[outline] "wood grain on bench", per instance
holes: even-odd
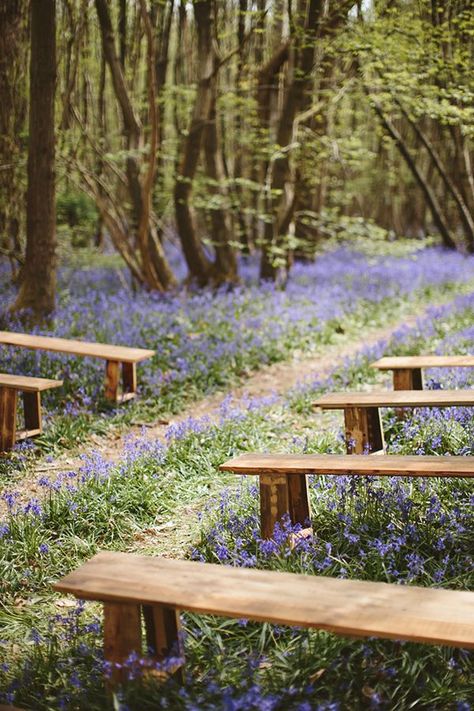
[[[440,477],[474,477],[474,457],[454,456],[401,456],[393,455],[378,457],[354,454],[349,455],[311,454],[271,454],[247,453],[228,461],[218,467],[222,471],[229,471],[239,475],[258,475],[260,488],[260,529],[262,538],[273,538],[275,526],[287,514],[292,525],[300,524],[304,530],[301,535],[312,534],[310,501],[308,492],[307,475],[338,475]]]
[[[13,448],[16,441],[41,434],[42,430],[41,393],[46,390],[61,386],[63,381],[10,374],[0,374],[0,453],[7,452]],[[24,413],[24,427],[23,431],[17,431],[17,414],[18,392],[22,392]]]
[[[342,409],[348,407],[435,407],[474,406],[474,390],[438,390],[399,390],[395,391],[379,390],[374,390],[367,392],[349,391],[325,394],[313,402],[314,406],[324,409]]]
[[[32,335],[19,333],[0,331],[0,343],[3,344],[24,347],[31,349],[55,351],[74,355],[95,357],[106,360],[135,363],[142,361],[154,355],[155,351],[145,349],[73,340],[61,338]]]
[[[368,476],[403,476],[426,477],[474,477],[474,456],[423,456],[389,455],[382,457],[372,457],[364,455],[298,454],[269,454],[247,453],[226,462],[218,468],[223,471],[229,471],[244,475],[269,474],[302,475],[329,475],[352,474]]]
[[[452,356],[440,355],[424,355],[418,356],[383,357],[375,362],[371,363],[371,367],[383,370],[408,369],[414,368],[455,367],[474,367],[474,356],[470,355],[456,355]]]
[[[319,397],[312,405],[324,409],[344,409],[346,447],[349,454],[367,454],[367,449],[372,453],[383,453],[385,449],[384,438],[380,414],[380,407],[394,407],[399,415],[401,408],[432,407],[474,406],[474,390],[432,390],[412,389],[404,390],[400,389],[391,391],[383,390],[373,390],[368,392],[350,391],[331,393]]]
[[[433,355],[418,356],[384,357],[371,364],[371,366],[380,370],[393,370],[393,384],[395,390],[406,390],[408,389],[423,390],[423,376],[422,369],[434,367],[474,367],[474,357],[469,355],[455,356]]]
[[[53,388],[60,387],[64,382],[60,380],[47,379],[29,376],[25,376],[10,374],[6,374],[0,373],[0,387],[6,387],[11,388],[25,392],[41,392]]]
[[[108,605],[159,606],[176,611],[181,610],[295,626],[319,628],[343,635],[371,636],[470,648],[474,648],[474,593],[380,583],[249,569],[112,552],[102,552],[57,583],[55,589],[63,593],[70,593],[81,599],[101,601]]]
[[[136,364],[155,355],[154,350],[89,342],[59,338],[0,331],[0,344],[39,350],[46,350],[80,356],[96,357],[106,361],[105,386],[105,398],[114,402],[124,402],[135,397],[137,387]],[[122,394],[119,394],[120,376],[120,367],[122,371]]]

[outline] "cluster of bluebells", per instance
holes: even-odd
[[[218,502],[211,501],[203,515],[201,540],[191,554],[194,559],[248,567],[268,568],[315,574],[463,588],[473,587],[472,537],[474,500],[468,483],[461,481],[418,481],[411,483],[396,477],[380,480],[349,477],[314,477],[310,483],[316,536],[299,538],[300,528],[285,520],[276,527],[272,541],[260,538],[257,487],[244,482],[238,490],[224,490]],[[322,693],[319,684],[300,683],[273,690],[267,681],[259,683],[260,668],[272,663],[260,656],[245,681],[223,685],[212,674],[212,661],[206,660],[206,682],[197,687],[191,681],[180,689],[159,690],[160,708],[256,710],[335,711],[348,707],[345,698],[355,698],[362,688],[366,708],[390,709],[385,688],[397,683],[404,665],[389,667],[382,660],[369,664],[374,645],[351,642],[351,650],[360,649],[363,659],[351,663],[351,654],[336,656],[329,668],[331,693]],[[93,501],[85,496],[88,487],[107,501],[109,515],[120,492],[120,481],[138,474],[144,461],[154,460],[158,467],[165,461],[167,447],[144,436],[127,442],[121,463],[117,466],[95,453],[86,458],[78,472],[64,472],[54,478],[42,477],[39,483],[49,496],[24,502],[14,490],[3,495],[9,515],[0,525],[0,552],[14,552],[25,533],[25,521],[29,522],[34,551],[27,551],[26,560],[35,552],[42,556],[62,555],[53,518],[74,529],[75,519],[92,517]],[[90,622],[88,646],[79,646],[84,626],[75,623],[84,612],[81,608],[53,620],[57,643],[58,667],[64,677],[57,681],[57,708],[69,708],[101,686],[102,675],[112,671],[101,659],[98,622]],[[420,410],[404,420],[386,417],[391,451],[471,453],[473,431],[468,409]],[[324,382],[311,383],[309,387],[328,389],[347,376],[344,386],[352,386],[360,368],[385,351],[407,352],[423,337],[439,335],[439,323],[451,313],[467,311],[474,302],[474,296],[460,298],[455,306],[433,311],[416,329],[401,331],[390,344],[383,343],[359,356]],[[21,673],[0,669],[0,678],[10,679],[3,701],[20,701],[19,690],[33,686],[46,670],[40,666],[41,656],[52,644],[33,630],[30,638],[36,652],[28,656]],[[445,661],[440,657],[429,669],[430,675],[442,675],[448,688],[463,684],[471,658],[464,652]],[[125,663],[131,691],[120,702],[121,711],[138,708],[137,699],[143,699],[142,673],[154,665],[135,656]],[[273,405],[275,398],[262,401],[248,399],[238,406],[230,399],[222,404],[218,429],[231,422],[240,423],[250,414]],[[212,421],[190,419],[167,430],[168,448],[213,430]],[[471,386],[473,374],[465,370],[429,372],[426,380],[429,387]],[[467,328],[439,343],[439,352],[464,352],[472,350],[473,330]],[[351,679],[353,664],[373,671],[374,684]],[[463,687],[449,709],[469,711],[468,695]],[[274,630],[274,637],[297,639],[305,639],[301,630]],[[23,577],[26,583],[39,572],[26,566]],[[198,637],[192,618],[187,624],[191,637]],[[322,636],[316,654],[324,653],[326,644]],[[236,623],[245,634],[245,620]],[[60,645],[71,650],[67,659]],[[138,490],[145,499],[148,490]],[[134,684],[139,689],[134,700]],[[140,500],[142,509],[149,502]]]
[[[472,315],[474,311],[474,291],[456,298],[445,305],[429,307],[423,316],[419,318],[414,326],[403,325],[399,327],[387,338],[381,339],[374,344],[363,347],[353,356],[348,357],[328,376],[322,379],[318,376],[309,376],[297,385],[290,394],[291,399],[308,396],[313,397],[315,393],[332,390],[355,389],[358,384],[366,384],[369,377],[375,377],[376,371],[369,369],[369,364],[385,355],[399,356],[406,355],[414,355],[431,352],[441,355],[446,354],[464,354],[473,353],[474,329],[469,325],[444,337],[445,329],[449,330],[449,322],[472,323]],[[472,379],[472,370],[467,368],[441,369],[432,368],[426,371],[425,376],[426,386],[434,388],[468,387]]]
[[[258,285],[256,278],[256,263],[249,261],[242,265],[242,284],[231,290],[188,292],[183,290],[173,294],[159,295],[142,292],[134,293],[114,271],[95,269],[76,271],[65,269],[60,273],[60,292],[53,325],[49,328],[37,328],[37,333],[113,343],[156,349],[156,356],[140,365],[140,388],[143,396],[163,399],[175,393],[185,394],[187,385],[200,392],[229,380],[229,373],[238,373],[284,357],[295,347],[309,347],[362,305],[375,304],[446,284],[472,280],[474,276],[474,259],[430,248],[407,257],[370,259],[345,247],[319,257],[315,264],[296,264],[284,290],[270,283]],[[61,354],[2,347],[0,351],[0,370],[62,378],[65,384],[63,389],[44,394],[48,411],[75,415],[95,408],[103,394],[103,364],[96,359],[79,359]],[[23,325],[11,315],[3,315],[2,328],[23,331]],[[7,303],[12,296],[8,282],[0,288],[0,297]]]
[[[193,559],[243,567],[273,568],[277,566],[289,571],[426,585],[446,585],[472,587],[474,580],[474,564],[471,547],[471,533],[474,526],[474,498],[462,485],[458,488],[451,482],[439,483],[430,481],[408,484],[401,478],[393,477],[382,482],[369,478],[340,476],[312,478],[310,488],[315,513],[313,523],[318,535],[301,537],[301,524],[293,526],[287,519],[278,524],[271,540],[261,538],[256,502],[258,493],[254,484],[244,484],[238,493],[227,491],[223,492],[218,506],[211,507],[207,528],[198,547],[192,553]]]

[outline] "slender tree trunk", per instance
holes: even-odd
[[[95,0],[96,8],[100,26],[104,56],[110,71],[115,94],[121,111],[124,135],[127,143],[126,171],[130,198],[132,207],[132,233],[141,258],[141,281],[149,288],[155,290],[165,290],[175,285],[175,280],[157,235],[151,216],[151,197],[156,169],[157,138],[159,129],[156,105],[156,95],[155,58],[150,20],[144,3],[140,0],[139,6],[147,39],[148,90],[148,107],[150,114],[150,144],[144,179],[141,180],[141,164],[137,153],[143,149],[143,133],[140,121],[134,109],[125,80],[120,60],[116,51],[113,29],[108,6],[106,0]]]
[[[154,191],[158,214],[163,210],[165,203],[161,196],[166,195],[165,176],[165,164],[162,147],[165,136],[165,101],[164,92],[166,85],[169,57],[170,40],[174,11],[174,0],[170,0],[164,5],[152,5],[150,20],[154,29],[155,43],[155,68],[156,98],[158,117],[157,123],[158,127],[157,140],[157,171]],[[164,238],[161,222],[157,229],[157,234],[160,241]]]
[[[127,49],[127,0],[119,0],[119,14],[118,23],[119,45],[119,53],[120,63],[124,72],[125,68],[125,65]]]
[[[214,80],[214,64],[212,6],[211,0],[195,0],[194,7],[198,44],[198,83],[191,122],[184,144],[182,156],[174,189],[174,201],[177,226],[190,276],[203,286],[207,283],[211,275],[212,265],[205,253],[197,232],[191,204],[192,187],[198,165],[202,142],[212,103],[212,84]]]
[[[26,6],[24,0],[4,0],[0,5],[0,192],[0,253],[9,256],[14,278],[18,275],[17,267],[22,260],[20,237],[22,231],[22,176],[20,168],[22,154],[19,136],[24,130],[26,115],[26,82],[24,74],[24,65],[26,58],[27,35]]]
[[[40,320],[52,313],[55,307],[56,277],[56,222],[55,199],[55,141],[54,108],[56,77],[56,45],[55,0],[45,0],[32,3],[31,26],[30,97],[28,166],[27,213],[27,234],[26,255],[20,290],[13,309],[31,309],[35,320]]]
[[[457,246],[444,219],[441,208],[434,193],[424,178],[400,133],[384,112],[381,107],[371,95],[367,87],[364,87],[373,108],[387,132],[394,141],[396,146],[411,172],[415,180],[421,189],[431,213],[433,221],[441,236],[443,244],[446,248],[456,250]]]
[[[204,141],[204,151],[207,174],[211,180],[211,184],[208,190],[218,199],[218,204],[210,209],[211,234],[216,256],[214,268],[214,281],[218,283],[237,281],[237,263],[234,250],[229,243],[229,238],[232,232],[230,215],[229,197],[225,185],[226,177],[222,157],[216,113],[216,94],[215,89]]]
[[[440,176],[448,194],[454,201],[458,210],[459,217],[463,226],[468,250],[471,254],[474,250],[474,221],[469,209],[464,200],[463,196],[451,179],[435,148],[423,131],[411,117],[398,100],[396,102],[405,117],[415,132],[420,141],[426,149],[436,170]]]
[[[242,188],[238,181],[242,178],[243,172],[243,153],[241,143],[243,124],[243,117],[238,103],[235,119],[235,154],[233,175],[235,183],[235,198],[234,212],[238,229],[238,239],[241,243],[244,250],[248,253],[250,245],[248,239],[246,222],[242,208],[243,194]],[[248,0],[238,0],[237,37],[237,41],[239,50],[238,54],[235,84],[239,99],[241,98],[242,82],[243,76],[245,44],[245,22],[248,5]]]
[[[324,3],[320,0],[299,0],[295,21],[293,45],[294,56],[292,74],[281,113],[279,118],[276,136],[276,143],[280,150],[273,163],[271,179],[267,193],[267,205],[273,221],[266,223],[260,273],[261,279],[275,279],[278,270],[274,263],[273,250],[280,247],[292,221],[295,205],[294,176],[291,171],[289,153],[292,141],[296,114],[304,101],[304,93],[311,81],[311,75],[315,56],[316,40],[319,23],[322,15]]]

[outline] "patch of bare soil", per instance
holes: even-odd
[[[230,397],[237,401],[245,397],[260,398],[276,394],[281,396],[306,379],[319,379],[329,374],[332,370],[362,349],[374,345],[381,340],[389,339],[394,332],[403,325],[410,327],[415,326],[418,319],[424,315],[425,310],[415,314],[411,314],[401,321],[386,327],[366,331],[363,337],[343,344],[339,343],[327,346],[322,353],[309,357],[302,351],[295,352],[291,360],[266,366],[249,376],[242,385],[225,391],[220,391],[191,404],[168,422],[160,422],[146,426],[146,436],[152,439],[164,439],[164,435],[169,425],[179,423],[191,417],[196,418],[208,417],[210,421],[217,421],[219,417],[219,409],[225,399]],[[102,441],[97,440],[95,449],[101,451],[108,458],[114,460],[119,457],[123,449],[124,437],[133,434],[139,435],[143,429],[138,426],[129,429],[125,435],[111,440],[105,437]]]

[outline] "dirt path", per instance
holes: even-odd
[[[347,358],[353,356],[361,349],[375,344],[381,340],[390,338],[395,331],[403,325],[409,327],[415,326],[418,319],[426,313],[427,308],[411,313],[401,320],[386,327],[367,329],[362,338],[348,340],[340,338],[338,342],[325,347],[322,352],[308,357],[301,351],[296,351],[290,361],[279,362],[262,368],[248,377],[242,385],[224,391],[220,391],[188,405],[182,412],[166,421],[161,420],[155,423],[133,426],[127,429],[126,433],[104,438],[92,437],[93,449],[112,461],[119,459],[123,450],[125,438],[131,435],[140,436],[145,426],[147,438],[164,440],[166,431],[171,424],[177,424],[191,417],[196,418],[208,417],[212,421],[218,420],[220,407],[225,399],[230,396],[237,401],[245,397],[261,398],[275,394],[282,395],[298,384],[307,379],[324,377]],[[62,457],[55,464],[60,465]]]
[[[169,425],[179,423],[191,417],[196,418],[208,417],[211,421],[219,419],[219,409],[224,400],[230,396],[237,401],[247,396],[260,398],[274,394],[282,395],[299,383],[310,378],[318,379],[327,375],[347,358],[353,356],[361,349],[375,344],[380,340],[389,339],[394,332],[403,325],[410,327],[415,326],[417,320],[425,314],[428,307],[407,314],[404,318],[382,328],[366,328],[362,337],[337,336],[336,343],[323,347],[322,352],[308,357],[301,351],[296,351],[291,360],[266,366],[254,373],[240,386],[213,394],[187,406],[180,414],[165,422],[162,420],[145,426],[147,438],[165,440],[165,434]],[[35,496],[41,497],[43,490],[37,480],[42,476],[53,476],[65,471],[77,470],[81,465],[81,458],[70,452],[65,452],[52,462],[42,461],[19,482],[15,482],[14,489],[20,493],[20,499],[25,501]],[[92,435],[83,450],[84,454],[94,451],[111,461],[119,461],[122,456],[126,437],[142,435],[144,425],[137,425],[129,428],[123,433],[116,432],[102,438]],[[5,510],[5,504],[0,497],[0,518]]]

